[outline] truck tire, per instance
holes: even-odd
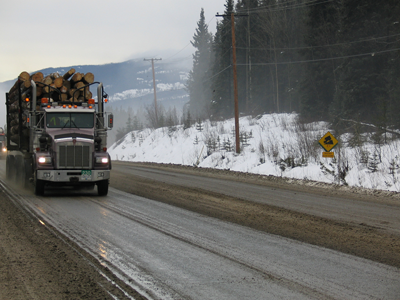
[[[15,156],[15,171],[16,173],[14,178],[17,185],[22,187],[24,186],[25,176],[24,159],[22,156],[18,155],[19,156]]]
[[[44,190],[45,182],[42,180],[36,180],[35,187],[35,195],[41,196],[44,195]]]
[[[103,180],[97,183],[98,191],[98,195],[101,196],[106,196],[108,194],[108,190],[109,182],[108,180]]]
[[[34,191],[35,195],[41,196],[44,195],[45,185],[45,181],[37,179],[36,177],[37,177],[35,173],[34,184]]]
[[[6,179],[10,181],[12,181],[14,177],[15,173],[15,157],[12,155],[8,155],[6,159]]]
[[[29,188],[30,182],[30,178],[31,178],[33,174],[32,169],[32,159],[30,158],[26,159],[24,159],[24,170],[25,174],[24,179],[24,187],[25,189]]]

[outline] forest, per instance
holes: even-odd
[[[266,113],[297,112],[302,121],[329,121],[336,130],[345,130],[351,124],[370,124],[382,133],[391,130],[400,129],[400,42],[400,2],[396,0],[375,1],[343,0],[226,0],[225,11],[217,16],[218,20],[215,34],[211,33],[205,20],[205,13],[202,8],[192,42],[195,49],[193,56],[193,66],[187,82],[187,88],[190,98],[188,111],[193,119],[221,120],[234,117],[234,56],[236,56],[237,88],[240,115],[256,115]]]

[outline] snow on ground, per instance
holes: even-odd
[[[146,88],[142,89],[132,89],[117,93],[109,97],[109,100],[112,102],[129,99],[141,97],[149,94],[153,94],[153,89],[151,88]],[[185,88],[184,84],[180,83],[181,82],[177,82],[175,83],[168,83],[170,84],[158,83],[157,86],[157,90],[159,91],[163,91],[180,90]],[[139,77],[138,80],[140,79]]]
[[[130,132],[123,138],[111,146],[109,150],[112,160],[144,162],[167,163],[185,165],[193,165],[205,168],[214,168],[299,179],[389,191],[400,192],[399,173],[399,158],[400,140],[389,140],[384,144],[378,144],[370,142],[370,136],[366,135],[360,136],[365,142],[351,148],[350,143],[353,136],[349,134],[334,137],[341,142],[332,150],[335,154],[335,158],[322,158],[323,150],[318,141],[329,131],[334,134],[328,123],[322,122],[303,124],[299,123],[297,114],[272,114],[253,117],[241,117],[239,123],[242,147],[240,155],[235,153],[234,119],[217,122],[206,121],[200,124],[195,124],[184,130],[183,125]]]

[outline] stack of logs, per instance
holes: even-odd
[[[71,68],[68,72],[63,75],[57,73],[53,73],[45,77],[41,71],[30,75],[26,72],[22,72],[19,76],[13,87],[10,89],[8,97],[10,128],[10,140],[18,144],[20,140],[19,137],[19,112],[22,112],[22,136],[27,138],[29,133],[27,124],[28,114],[30,109],[30,103],[25,101],[26,98],[30,98],[32,92],[31,85],[31,79],[36,83],[36,92],[37,104],[39,105],[42,98],[49,98],[51,102],[62,102],[66,101],[75,102],[82,102],[92,98],[92,94],[89,87],[83,88],[86,85],[94,82],[94,75],[90,72],[85,74],[81,73],[75,73],[75,69]],[[19,100],[20,93],[22,96],[22,106],[20,111]],[[20,91],[18,88],[20,85]]]

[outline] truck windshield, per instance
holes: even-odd
[[[46,123],[48,128],[94,128],[94,118],[93,114],[87,113],[47,113],[46,118]]]

